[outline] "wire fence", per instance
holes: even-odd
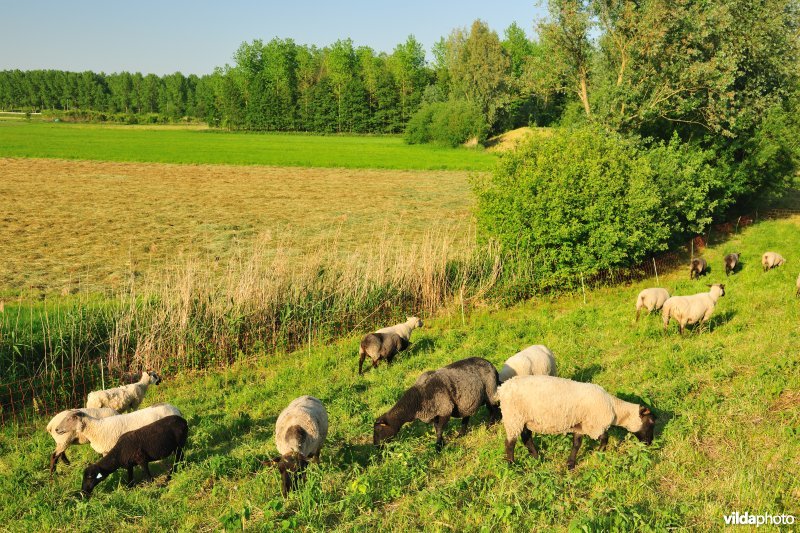
[[[83,406],[89,392],[138,381],[140,375],[129,370],[108,368],[102,358],[80,367],[49,372],[45,374],[12,382],[0,384],[0,425],[15,422],[22,425],[28,425],[43,416],[52,415],[65,409]],[[735,220],[713,226],[703,235],[697,236],[680,249],[655,256],[636,266],[607,270],[579,280],[584,287],[594,288],[626,284],[649,278],[657,278],[680,267],[688,266],[688,258],[701,253],[712,240],[718,242],[761,219],[784,218],[800,214],[800,209],[782,208],[740,217]]]

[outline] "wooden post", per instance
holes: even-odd
[[[656,262],[654,256],[652,259],[653,263],[656,280],[658,285],[660,284],[659,279]]]
[[[100,359],[101,371],[101,390],[105,390],[104,375],[104,362],[102,358]]]
[[[586,298],[586,294],[584,280],[583,273],[581,272],[581,278],[583,297],[583,303],[585,304],[587,303]]]

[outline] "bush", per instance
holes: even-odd
[[[482,143],[487,137],[488,127],[482,113],[474,104],[461,100],[450,100],[445,102],[436,102],[422,106],[409,121],[406,128],[405,140],[410,144],[434,143],[454,147],[458,146],[473,138]]]

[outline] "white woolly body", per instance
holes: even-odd
[[[89,393],[86,405],[87,408],[110,408],[119,412],[123,412],[129,409],[136,410],[142,401],[151,382],[151,375],[143,371],[140,381],[136,383]]]
[[[55,454],[63,453],[71,444],[85,444],[89,441],[84,437],[80,436],[77,432],[73,431],[62,434],[58,434],[55,430],[64,418],[76,410],[65,410],[55,415],[49,422],[46,427],[47,432],[51,435],[56,444]],[[99,409],[89,408],[76,409],[95,418],[105,418],[120,414],[116,411],[109,408],[101,408]]]
[[[708,321],[714,310],[716,304],[723,291],[718,285],[713,285],[708,292],[687,296],[674,296],[666,300],[662,309],[662,318],[665,328],[671,319],[676,320],[682,327],[700,322],[704,322]]]
[[[406,340],[409,340],[411,333],[415,328],[422,327],[422,321],[416,317],[409,317],[406,322],[377,330],[375,333],[394,333]]]
[[[762,257],[762,265],[765,269],[769,269],[783,265],[785,262],[785,258],[778,253],[774,252],[765,252]]]
[[[608,393],[598,385],[578,382],[552,376],[521,376],[510,379],[497,390],[508,440],[517,438],[526,427],[534,433],[553,434],[573,433],[597,439],[612,425],[619,425],[631,431],[639,431],[642,426],[638,405],[622,401]]]
[[[296,452],[306,457],[318,454],[326,438],[328,429],[328,417],[326,409],[320,400],[314,397],[306,395],[295,399],[281,412],[276,422],[275,440],[277,449],[281,455]],[[287,437],[287,431],[294,426],[299,426],[306,432],[306,437],[300,442]]]
[[[82,417],[75,417],[73,412],[66,416],[56,428],[56,432],[76,432],[80,439],[86,439],[95,451],[104,455],[112,449],[122,434],[142,427],[162,418],[173,415],[182,416],[181,412],[174,406],[165,403],[154,405],[150,407],[130,413],[113,416],[106,418],[98,418],[90,416]]]
[[[516,376],[535,375],[549,375],[553,376],[557,375],[556,368],[556,363],[552,351],[544,345],[533,345],[521,351],[507,359],[499,373],[499,380],[502,383]]]
[[[636,310],[637,312],[643,308],[647,309],[648,313],[654,310],[660,310],[663,306],[666,300],[670,298],[669,292],[665,289],[661,288],[648,288],[641,291],[638,295],[636,301]]]

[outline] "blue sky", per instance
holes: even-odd
[[[280,2],[235,0],[223,2],[180,0],[142,0],[131,2],[83,0],[63,1],[12,0],[4,2],[0,35],[0,70],[49,68],[78,71],[87,70],[110,72],[126,70],[160,74],[175,72],[203,74],[231,61],[231,56],[241,42],[258,38],[289,37],[300,43],[326,45],[340,38],[351,37],[356,45],[368,45],[379,51],[390,51],[412,33],[429,50],[433,43],[456,27],[468,26],[478,17],[500,33],[514,20],[531,36],[535,22],[546,12],[544,6],[534,0],[502,0],[498,2],[471,0],[410,0],[389,3],[375,0],[335,1],[284,1]]]

